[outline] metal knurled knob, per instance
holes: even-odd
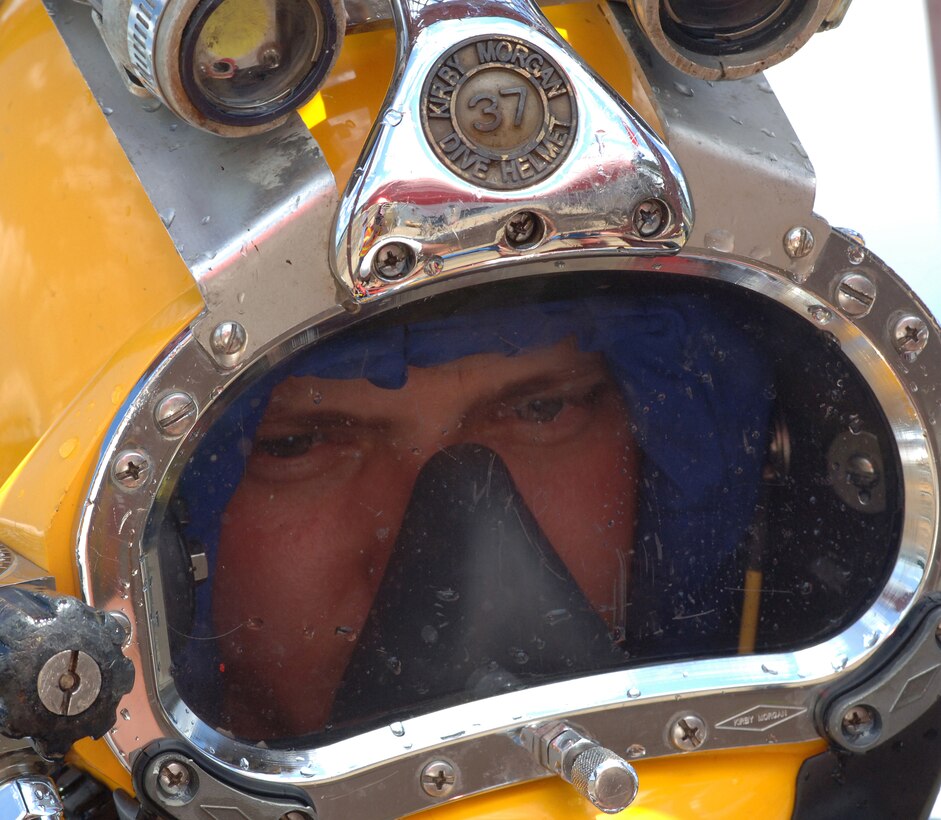
[[[604,813],[616,813],[628,807],[637,795],[638,787],[638,778],[633,767],[613,752],[601,746],[594,746],[580,753],[572,765],[570,779],[571,785],[583,796]]]

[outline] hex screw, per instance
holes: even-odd
[[[235,321],[227,320],[220,323],[213,329],[210,340],[210,345],[213,353],[227,365],[234,365],[244,352],[247,341],[247,332],[241,324]]]
[[[433,797],[445,797],[453,791],[456,781],[456,771],[452,764],[441,760],[436,760],[428,764],[423,768],[420,779],[421,787],[426,794]]]
[[[682,751],[690,751],[698,748],[705,742],[707,732],[705,722],[695,714],[690,714],[678,718],[672,725],[670,732],[670,740],[676,748]]]
[[[542,237],[542,221],[539,216],[530,211],[521,211],[512,215],[507,221],[505,227],[506,242],[513,247],[521,247],[537,243]]]
[[[795,226],[786,233],[783,240],[784,248],[788,256],[793,259],[797,259],[805,257],[811,253],[815,244],[815,240],[811,231],[807,228],[803,226]]]
[[[169,394],[160,399],[155,407],[154,414],[156,425],[163,435],[173,438],[183,435],[192,426],[197,409],[196,403],[192,396],[182,391],[178,391]]]
[[[413,253],[407,245],[397,242],[389,242],[378,249],[373,257],[372,266],[373,272],[380,278],[386,280],[396,280],[401,278],[411,271],[414,264]]]
[[[877,713],[868,706],[859,704],[851,707],[843,714],[841,721],[841,730],[845,739],[852,743],[859,743],[864,742],[868,745],[879,732],[878,719]]]
[[[846,316],[856,319],[864,317],[869,313],[873,306],[877,292],[874,283],[865,275],[858,273],[847,273],[841,279],[837,289],[837,300],[840,308]]]
[[[136,489],[142,486],[146,481],[150,471],[150,459],[143,451],[131,450],[126,450],[119,453],[116,457],[112,467],[112,477],[118,484],[126,489]]]
[[[194,780],[193,773],[188,765],[181,760],[172,759],[161,763],[157,773],[157,780],[158,788],[164,796],[173,800],[188,802],[192,797],[193,790],[191,786]]]
[[[929,331],[927,323],[919,317],[912,315],[906,315],[897,320],[892,331],[894,344],[897,351],[906,361],[913,362],[926,347],[929,335]]]
[[[634,210],[632,217],[632,223],[638,235],[644,238],[650,238],[663,232],[669,223],[669,212],[666,204],[657,199],[648,199],[638,204]]]

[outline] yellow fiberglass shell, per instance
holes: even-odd
[[[107,430],[133,386],[172,339],[189,324],[202,308],[201,296],[109,127],[105,113],[91,94],[39,0],[0,0],[0,317],[3,326],[0,363],[0,540],[54,575],[59,591],[77,594],[74,553],[75,530],[96,456]],[[800,763],[823,748],[822,742],[640,762],[641,794],[628,816],[640,819],[789,817]],[[381,105],[394,64],[394,33],[386,29],[347,37],[337,64],[323,90],[300,112],[323,150],[342,190]],[[600,814],[557,779],[551,778],[428,810],[435,820],[596,817]],[[588,2],[548,9],[549,19],[615,89],[649,116],[629,62],[598,6]],[[103,741],[84,740],[75,745],[70,759],[115,787],[130,789],[129,774]],[[74,15],[91,13],[87,6],[75,4]]]

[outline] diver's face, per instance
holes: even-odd
[[[512,358],[494,354],[473,355],[433,368],[409,367],[406,386],[396,390],[378,388],[364,379],[288,378],[275,388],[253,441],[246,474],[224,514],[214,590],[214,627],[222,638],[222,665],[227,681],[235,732],[256,736],[313,731],[326,724],[333,699],[382,579],[418,474],[429,458],[452,444],[482,444],[503,459],[523,500],[591,604],[613,629],[633,535],[638,454],[630,434],[625,404],[600,355],[580,352],[570,340]]]

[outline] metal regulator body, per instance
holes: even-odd
[[[1,178],[0,298],[6,326],[0,412],[0,817],[389,819],[416,813],[445,818],[645,816],[768,817],[915,816],[937,792],[941,635],[938,553],[940,328],[920,300],[852,231],[833,228],[814,210],[814,168],[762,72],[841,20],[850,3],[834,0],[708,3],[658,0],[537,6],[532,0],[350,0],[101,0],[9,0],[0,6]],[[801,426],[782,419],[802,401],[781,399],[771,419],[761,493],[792,493],[810,505],[829,492],[848,518],[886,511],[892,535],[884,568],[852,582],[856,599],[813,634],[760,642],[760,612],[788,610],[762,582],[761,555],[749,554],[735,606],[742,625],[735,651],[679,653],[418,709],[334,735],[312,733],[270,743],[216,725],[179,682],[178,607],[198,610],[199,585],[215,570],[207,549],[185,535],[191,519],[175,488],[240,393],[305,349],[427,303],[459,306],[464,293],[534,292],[545,281],[643,289],[660,277],[766,308],[841,363],[880,422],[884,451],[858,418],[824,444],[825,466],[815,494],[798,495]],[[757,516],[749,529],[756,542],[776,525]],[[839,589],[839,570],[818,565],[813,569]]]

